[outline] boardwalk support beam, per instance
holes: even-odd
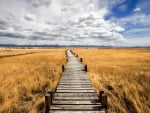
[[[75,56],[78,57],[78,55]]]
[[[65,50],[65,54],[67,58],[67,50]]]
[[[104,94],[102,94],[102,105],[107,111],[107,96],[104,92]]]
[[[53,92],[50,88],[49,90],[48,88],[47,93],[50,94],[50,104],[52,104]]]
[[[50,100],[50,95],[51,94],[47,93],[45,95],[45,113],[48,113],[49,112],[50,104],[51,98]]]
[[[50,106],[52,103],[53,93],[51,89],[48,89],[45,95],[45,113],[49,113],[50,107]]]
[[[64,72],[65,68],[64,64],[63,66],[62,64],[62,72]]]
[[[102,94],[104,94],[104,92],[101,88],[99,91],[99,101],[102,102]]]
[[[81,64],[83,61],[83,59],[81,57],[80,60]]]
[[[87,69],[87,64],[85,64],[84,69],[87,73],[88,70]]]

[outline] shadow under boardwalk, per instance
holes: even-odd
[[[82,64],[78,60],[78,58],[73,55],[69,49],[67,52],[68,62],[65,68],[65,70],[62,74],[61,80],[60,80],[55,93],[54,96],[52,104],[50,108],[50,113],[105,113],[105,111],[102,107],[101,103],[100,103],[98,98],[91,83],[90,82]]]

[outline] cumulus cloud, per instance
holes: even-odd
[[[0,44],[5,41],[1,41],[3,37],[9,37],[5,39],[6,43],[18,43],[18,40],[22,39],[22,43],[25,44],[63,44],[69,45],[74,44],[78,45],[79,44],[90,45],[95,45],[114,44],[120,42],[125,41],[124,35],[123,35],[127,28],[125,23],[127,23],[136,19],[131,17],[130,18],[116,19],[105,20],[105,16],[110,13],[111,7],[117,3],[115,2],[121,3],[124,1],[120,0],[112,0],[114,1],[107,0],[103,1],[103,0],[64,0],[24,0],[20,1],[14,0],[12,7],[11,5],[11,10],[4,8],[7,6],[8,0],[0,1],[3,5],[0,9],[5,13],[0,14]],[[146,17],[139,17],[138,14],[136,22],[143,21],[142,18],[146,20],[147,14]],[[15,2],[19,6],[15,8]],[[139,11],[139,9],[135,9],[135,13]],[[149,21],[147,18],[147,24]],[[122,9],[123,11],[123,6]]]
[[[135,8],[134,11],[136,12],[141,11],[141,8]]]
[[[36,16],[32,14],[27,14],[23,17],[27,20],[32,21],[36,20]]]
[[[47,6],[49,6],[51,2],[51,0],[29,0],[34,7]]]

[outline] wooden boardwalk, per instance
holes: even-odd
[[[61,80],[60,80],[55,93],[53,97],[52,103],[50,107],[50,113],[105,113],[105,110],[103,109],[98,97],[95,92],[93,87],[87,76],[86,71],[84,71],[84,68],[82,64],[75,55],[72,54],[70,50],[67,51],[68,62],[63,73],[62,74]]]

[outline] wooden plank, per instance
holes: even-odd
[[[60,80],[86,80],[90,81],[87,77],[83,78],[82,77],[70,78],[67,77],[65,78],[62,77]]]
[[[98,99],[98,97],[93,96],[95,97],[82,96],[84,97],[70,97],[72,96],[68,97],[70,96],[66,97],[58,96],[54,96],[54,99],[58,99],[59,101],[59,99],[64,100],[77,100],[75,101],[80,100],[85,100]]]
[[[79,79],[81,78],[75,79],[74,80],[67,78],[69,79],[62,79],[58,82],[88,82],[92,84],[91,81],[90,81],[87,79]]]
[[[74,110],[76,111],[66,110],[61,111],[63,110],[51,110],[50,113],[105,113],[105,111],[104,110],[98,111],[93,111],[95,110],[91,111],[80,111]]]
[[[91,83],[59,83],[59,85],[91,85]]]
[[[87,84],[92,84],[88,81],[65,81],[67,82],[63,81],[60,81],[59,84],[64,84],[62,83],[69,84],[80,84],[78,83]]]
[[[80,80],[85,79],[90,81],[87,76],[81,75],[77,76],[79,75],[75,76],[68,75],[64,76],[59,80],[64,79],[82,79]]]
[[[69,81],[69,82],[72,82],[72,81],[79,81],[79,82],[90,82],[90,80],[87,79],[81,79],[78,77],[78,79],[74,79],[74,80],[73,79],[69,79],[69,78],[64,79],[64,78],[60,80],[60,83],[62,81],[68,82]],[[69,80],[67,81],[67,80]]]
[[[73,72],[74,72],[75,75],[81,75],[88,76],[85,74],[87,73],[83,71],[79,71],[69,70],[65,70],[62,75],[65,76],[65,75],[69,76],[70,75],[71,77],[70,73]]]
[[[83,88],[81,87],[58,87],[57,90],[61,90],[61,89],[65,90],[69,89],[74,90],[94,90],[94,88],[92,87]]]
[[[59,110],[59,109],[63,110],[67,109],[65,110],[99,110],[103,107],[100,105],[67,105],[63,104],[65,105],[61,105],[55,104],[57,105],[52,104],[54,105],[49,108],[52,110]]]
[[[69,75],[65,75],[61,77],[64,78],[66,78],[71,77],[69,78],[74,77],[71,79],[77,78],[78,78],[78,77],[82,79],[82,78],[87,79],[88,76],[81,74],[82,75],[78,74],[75,75],[74,73],[74,76],[67,74]]]
[[[70,73],[75,74],[75,76],[81,75],[79,76],[83,75],[81,76],[87,76],[86,73],[81,71],[82,72],[78,71],[73,71],[69,70],[71,71],[65,71],[63,75],[66,76],[73,76],[69,74],[72,74]]]
[[[78,105],[101,105],[101,103],[99,101],[95,100],[79,100],[81,101],[77,100],[74,101],[70,100],[53,100],[53,104],[57,104],[57,105],[61,104],[70,105],[74,104],[75,106],[75,104]]]
[[[58,87],[64,86],[73,87],[94,87],[90,84],[69,84],[71,85],[67,84],[58,84]]]
[[[87,78],[87,75],[76,73],[70,72],[68,73],[63,75],[62,77],[65,78],[69,77],[78,78],[79,77],[80,78],[84,77],[82,78]],[[71,74],[75,75],[73,76],[69,74]]]
[[[96,92],[93,90],[82,90],[78,89],[80,90],[76,89],[75,90],[71,89],[66,89],[68,90],[62,89],[57,89],[56,92],[58,93],[62,92],[60,93],[70,92],[74,93],[85,92],[85,93],[92,92]]]
[[[68,77],[72,78],[71,77],[76,78],[80,77],[78,78],[83,78],[87,79],[87,76],[82,74],[77,74],[75,75],[75,72],[73,75],[75,76],[70,75],[71,73],[72,75],[72,71],[70,74],[64,75],[63,74],[63,78],[68,78]]]
[[[90,85],[86,85],[88,86],[84,85],[80,86],[81,85],[70,85],[72,86],[66,85],[59,85],[57,86],[58,90],[60,88],[94,88]]]
[[[90,83],[90,81],[86,80],[85,81],[81,80],[72,80],[68,81],[66,80],[62,80],[58,82],[61,83],[65,83],[63,82],[68,83],[73,83],[71,82],[80,83],[80,82],[83,83]]]
[[[56,92],[54,96],[58,97],[57,96],[61,97],[59,96],[66,97],[70,96],[71,98],[71,96],[74,97],[87,97],[85,96],[92,97],[97,97],[96,93],[80,93],[82,92],[78,93],[71,93],[73,92],[69,93],[58,93]]]

